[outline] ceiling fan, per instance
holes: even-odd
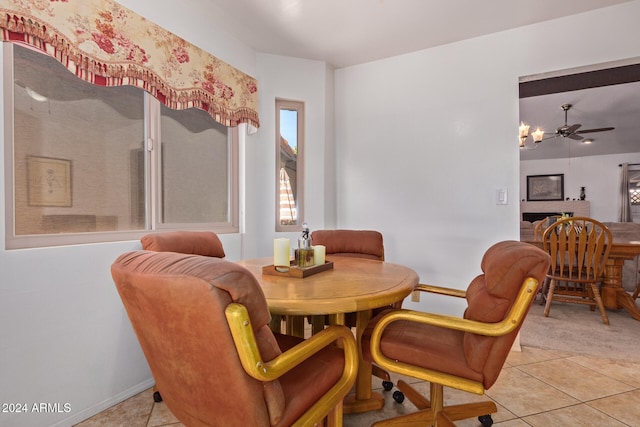
[[[567,116],[568,111],[572,105],[570,104],[563,104],[560,108],[564,111],[565,119],[565,124],[557,128],[554,134],[548,137],[543,138],[543,140],[560,136],[564,138],[569,138],[575,140],[583,140],[584,138],[581,134],[609,131],[616,129],[613,127],[607,127],[599,128],[578,130],[583,125],[579,124],[568,125]]]

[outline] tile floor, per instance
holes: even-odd
[[[625,362],[527,347],[523,347],[521,352],[512,352],[496,384],[483,397],[445,388],[445,404],[454,404],[489,398],[497,403],[498,411],[493,417],[495,427],[554,426],[640,426],[640,363]],[[77,425],[77,427],[114,426],[140,427],[182,426],[163,403],[154,403],[151,388]],[[395,403],[391,396],[392,392],[384,392],[378,379],[373,379],[373,387],[384,393],[386,398],[385,407],[381,410],[363,414],[344,415],[344,427],[357,427],[368,426],[373,422],[400,414],[414,411],[415,407],[407,400],[402,404]],[[480,426],[476,419],[457,422],[460,427]],[[422,393],[428,390],[428,383],[413,381]]]

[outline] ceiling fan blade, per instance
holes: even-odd
[[[581,134],[584,133],[590,133],[597,132],[610,131],[616,129],[613,127],[607,127],[603,128],[586,129],[582,130],[575,132]]]
[[[577,131],[582,125],[580,124],[573,124],[575,125],[568,126],[565,130],[566,133],[573,133]]]
[[[583,140],[584,138],[578,134],[576,133],[572,133],[566,136],[569,138],[575,140]]]

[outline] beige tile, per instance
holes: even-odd
[[[505,368],[494,385],[485,394],[491,398],[506,409],[519,417],[556,409],[580,403],[576,399],[541,381],[522,371],[518,368]]]
[[[563,352],[532,347],[523,346],[521,352],[517,352],[511,351],[507,359],[508,366],[516,366],[544,361],[557,359],[571,356],[570,354]]]
[[[496,383],[484,396],[480,396],[445,387],[445,405],[459,404],[494,399],[499,411],[492,415],[495,427],[562,426],[609,426],[636,425],[640,415],[640,363],[613,360],[524,346],[521,352],[511,352],[506,365]],[[152,388],[77,425],[79,427],[123,426],[132,427],[184,427],[171,413],[164,403],[153,404]],[[417,411],[416,407],[407,400],[400,405],[392,399],[393,391],[383,391],[380,378],[372,378],[373,389],[385,395],[385,405],[383,409],[362,414],[349,414],[344,417],[344,427],[358,427],[370,425],[376,421]],[[415,378],[390,374],[395,385],[399,377],[416,387],[421,394],[428,395],[428,384]],[[457,427],[476,427],[480,425],[476,418],[456,422]]]
[[[534,427],[565,426],[578,426],[619,427],[624,427],[625,425],[615,419],[592,408],[586,404],[580,404],[530,416],[523,417],[523,421]]]
[[[103,426],[112,427],[145,427],[154,404],[152,395],[154,395],[151,388],[122,402],[76,425],[76,427],[99,427]]]
[[[375,422],[395,417],[400,415],[409,414],[416,411],[416,408],[406,399],[402,404],[398,404],[393,400],[392,395],[393,391],[382,393],[385,398],[385,403],[383,408],[379,410],[366,412],[361,414],[345,414],[343,418],[343,427],[359,427],[368,426]]]
[[[592,401],[587,403],[588,405],[599,410],[628,425],[638,425],[638,420],[640,420],[640,390],[636,389],[636,390],[618,395]]]
[[[530,425],[518,418],[510,420],[509,420],[502,422],[498,422],[493,425],[493,427],[530,427]]]
[[[631,390],[632,387],[619,381],[608,377],[568,359],[558,359],[534,364],[523,365],[517,368],[571,396],[583,402],[624,392]]]
[[[154,405],[151,415],[148,422],[147,427],[153,427],[166,426],[179,427],[184,426],[176,418],[165,404],[161,402]]]
[[[599,373],[618,380],[634,387],[640,387],[640,363],[617,360],[605,359],[589,356],[584,356],[574,356],[568,359],[581,365],[589,368]]]

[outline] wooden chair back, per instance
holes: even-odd
[[[592,310],[598,307],[604,323],[610,324],[604,307],[598,286],[603,279],[605,266],[611,249],[612,235],[609,229],[599,221],[586,217],[566,217],[557,221],[546,229],[543,234],[543,248],[551,257],[551,265],[543,290],[543,295],[546,300],[544,315],[548,317],[552,301],[557,301],[589,305]]]
[[[550,275],[573,280],[586,281],[597,281],[601,280],[611,247],[612,237],[611,233],[605,225],[594,219],[586,217],[569,217],[560,219],[546,229],[543,234],[543,247],[550,255],[552,260]]]

